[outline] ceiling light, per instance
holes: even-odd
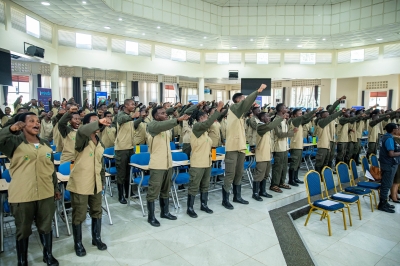
[[[203,46],[203,44],[200,44],[200,46]]]
[[[41,2],[42,5],[46,6],[50,6],[50,3],[46,2]]]
[[[286,41],[289,41],[291,39],[286,39]]]
[[[251,43],[253,40],[254,39],[250,39]]]
[[[264,47],[268,48],[270,46],[267,45]]]
[[[124,19],[120,18],[117,20],[121,21]]]
[[[83,1],[82,4],[86,4],[86,1]]]
[[[378,38],[378,39],[375,40],[377,41],[382,41],[383,39],[382,38]]]
[[[340,44],[340,46],[343,46],[343,44]]]
[[[108,26],[103,27],[106,29],[110,29],[110,27]]]
[[[205,37],[204,35],[203,39],[207,39],[206,35]]]
[[[237,49],[237,47],[235,46],[233,46],[232,49]]]
[[[301,45],[296,46],[300,48],[303,46]]]
[[[157,29],[160,29],[162,27],[158,26],[157,25]]]
[[[327,39],[325,38],[321,39],[324,41]]]
[[[145,35],[145,33],[142,33],[142,35]]]

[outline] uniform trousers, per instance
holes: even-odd
[[[84,195],[72,192],[70,192],[71,197],[72,215],[72,223],[76,225],[80,224],[86,220],[87,208],[89,205],[89,213],[91,218],[102,219],[102,192],[97,193],[93,195]]]
[[[269,161],[264,161],[260,162],[257,162],[254,176],[254,181],[256,182],[260,182],[264,180],[265,179],[267,180],[271,170],[271,162]]]
[[[243,174],[244,169],[245,153],[238,151],[227,151],[225,157],[225,171],[224,188],[226,192],[229,192],[231,187],[232,183],[235,185],[240,185]]]
[[[165,199],[169,198],[169,192],[171,187],[172,179],[171,181],[173,169],[171,167],[170,169],[162,170],[154,169],[150,169],[150,177],[148,190],[146,198],[148,202],[153,202],[159,197]]]
[[[288,152],[286,151],[284,152],[274,152],[274,163],[272,167],[272,177],[271,186],[278,186],[284,184],[286,179],[288,164]]]
[[[302,159],[302,149],[290,149],[290,160],[289,169],[291,170],[295,170],[295,171],[300,168],[300,166]]]
[[[194,196],[198,193],[199,187],[202,194],[208,192],[211,174],[211,165],[210,167],[204,168],[191,167],[189,171],[190,179],[188,190],[188,194]]]
[[[117,173],[117,183],[120,184],[125,184],[125,183],[129,182],[130,170],[129,161],[130,163],[130,158],[134,153],[133,149],[128,149],[130,150],[115,150],[115,162]]]

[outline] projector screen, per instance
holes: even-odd
[[[271,79],[269,78],[242,78],[241,81],[241,91],[244,95],[248,95],[250,94],[259,88],[261,84],[266,84],[267,88],[259,95],[266,96],[271,96]]]
[[[9,51],[0,50],[0,85],[8,86],[12,86],[12,82],[11,65],[11,56]]]

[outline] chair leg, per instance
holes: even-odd
[[[174,193],[172,189],[172,186],[170,189],[170,193],[173,201],[174,207],[176,209],[179,207],[177,206],[175,198]]]
[[[362,220],[362,210],[360,205],[360,201],[359,199],[357,203],[359,215],[360,220]]]
[[[371,211],[374,212],[374,210],[372,200],[372,196],[370,193],[369,197],[370,199],[370,203]]]
[[[350,207],[348,204],[347,206],[349,218],[349,223],[351,227],[352,225],[352,220]]]
[[[345,213],[344,209],[342,209],[343,220],[344,224],[344,229],[347,230],[347,226],[346,222]]]
[[[331,230],[330,216],[329,213],[326,213],[326,215],[328,219],[327,218],[328,222],[327,220],[328,226],[328,233],[330,237],[332,235]],[[324,213],[325,215],[325,212]]]
[[[62,194],[62,208],[64,215],[66,223],[67,230],[69,237],[71,234],[71,233],[68,220],[67,214],[65,206],[65,201],[64,197],[65,191],[64,184],[62,184],[63,189]]]
[[[143,205],[141,194],[140,190],[140,186],[138,186],[138,191],[139,199],[142,211],[143,217],[145,217],[146,216]]]
[[[109,207],[108,202],[105,191],[103,193],[103,197],[105,202],[107,214],[109,218],[110,225],[112,225],[113,224],[110,211]]]
[[[58,226],[57,213],[57,208],[54,214],[54,222],[56,234],[56,237],[59,238],[59,230]]]
[[[371,190],[372,193],[374,197],[375,207],[377,210],[377,204],[376,195],[375,191]]]
[[[181,208],[179,201],[178,194],[177,196],[177,191],[175,183],[174,182],[173,186],[175,193],[177,204],[178,208]]]
[[[313,210],[313,208],[311,208],[309,212],[306,220],[304,226],[307,226],[309,219]]]

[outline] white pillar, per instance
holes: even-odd
[[[198,90],[199,102],[204,100],[204,78],[199,78],[198,86]]]
[[[362,98],[362,94],[363,86],[362,88],[363,78],[361,77],[359,77],[358,80],[357,97],[357,105],[360,106],[361,106],[362,102],[361,103]],[[364,100],[364,105],[368,105],[365,102],[365,97]]]
[[[330,93],[330,103],[332,103],[336,101],[337,99],[337,80],[336,78],[332,78],[331,80]]]
[[[52,99],[53,100],[57,100],[61,101],[62,99],[60,94],[59,85],[59,68],[58,64],[54,64],[52,63],[50,64],[51,80]]]

